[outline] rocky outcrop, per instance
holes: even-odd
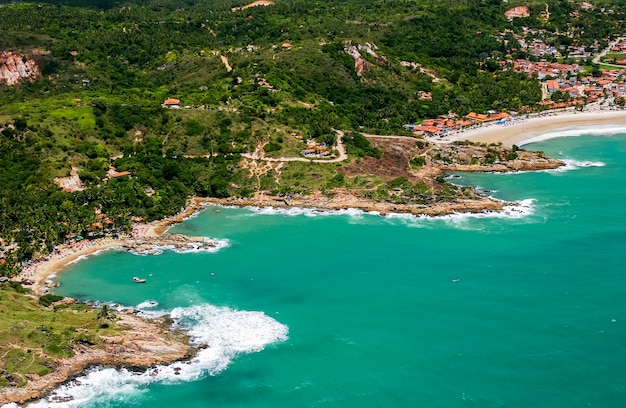
[[[81,374],[86,367],[97,365],[109,367],[126,367],[134,369],[144,369],[159,364],[165,364],[190,358],[195,354],[195,349],[188,345],[188,339],[184,334],[171,331],[168,327],[168,322],[156,320],[146,320],[134,315],[132,311],[119,314],[115,326],[122,329],[117,336],[101,337],[102,345],[98,346],[92,346],[78,345],[74,346],[74,356],[57,360],[54,372],[41,376],[32,376],[27,384],[23,388],[9,387],[0,388],[0,404],[12,402],[22,403],[40,398],[48,393],[60,384]],[[55,402],[64,402],[51,395],[47,400]]]
[[[371,66],[371,64],[363,58],[357,47],[351,44],[346,44],[344,47],[344,51],[348,54],[354,58],[356,74],[360,77],[362,76],[363,72],[368,71]]]
[[[359,196],[356,192],[343,189],[335,189],[331,198],[318,192],[308,195],[293,194],[286,196],[275,196],[259,192],[255,194],[254,198],[228,198],[224,199],[212,198],[205,198],[204,200],[211,203],[230,206],[248,206],[285,208],[296,207],[328,210],[357,209],[368,212],[377,212],[383,215],[391,213],[405,213],[417,215],[439,216],[457,213],[476,213],[502,210],[507,203],[476,195],[474,199],[460,199],[449,202],[442,202],[425,205],[417,204],[406,204],[383,201],[378,201]]]
[[[191,250],[196,251],[208,250],[213,249],[215,245],[212,241],[208,240],[203,237],[191,237],[179,234],[166,234],[159,236],[149,236],[139,237],[120,244],[125,248],[129,249],[137,253],[144,254],[156,254],[161,252],[163,248],[169,248],[182,251],[187,251]]]
[[[39,68],[34,60],[29,58],[24,55],[5,51],[6,52],[0,52],[0,85],[12,86],[20,82],[21,79],[28,78],[31,82],[42,75]]]
[[[489,172],[532,171],[554,169],[566,165],[562,161],[548,157],[542,153],[522,150],[514,150],[502,145],[480,145],[480,144],[467,143],[445,145],[441,144],[429,151],[429,160],[432,165],[444,171]]]

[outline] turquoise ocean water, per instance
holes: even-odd
[[[626,134],[583,135],[538,142],[525,147],[565,159],[569,165],[563,170],[512,174],[460,174],[453,182],[478,186],[497,198],[523,203],[499,216],[455,216],[433,219],[400,216],[384,217],[356,212],[322,213],[306,210],[281,211],[212,207],[175,228],[174,232],[218,238],[225,246],[213,253],[164,253],[153,257],[110,251],[79,262],[61,276],[57,293],[89,301],[106,301],[155,312],[172,312],[197,342],[211,345],[189,364],[177,363],[182,369],[178,377],[169,366],[142,375],[112,370],[93,370],[76,385],[65,386],[57,392],[74,396],[75,400],[62,406],[99,407],[532,407],[625,407],[626,399]],[[132,276],[146,277],[146,285],[133,284]],[[58,406],[42,401],[32,406]]]

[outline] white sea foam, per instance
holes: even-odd
[[[525,199],[504,207],[502,211],[488,211],[476,213],[470,212],[456,213],[440,216],[416,215],[405,213],[386,213],[383,218],[389,219],[420,220],[447,220],[456,221],[464,219],[477,218],[521,218],[532,214],[534,211],[533,203],[534,199]],[[310,217],[325,216],[347,215],[354,219],[360,219],[367,215],[381,217],[380,212],[368,212],[357,209],[335,210],[326,210],[296,207],[290,208],[258,207],[245,207],[256,215],[260,214],[267,215],[306,216]]]
[[[606,165],[605,163],[597,161],[583,161],[572,159],[559,159],[565,163],[565,165],[554,169],[538,170],[527,170],[504,172],[497,172],[489,173],[495,176],[502,176],[519,175],[529,173],[560,173],[587,167],[602,167]],[[480,189],[479,186],[475,188]]]
[[[206,304],[185,308],[177,308],[171,311],[171,317],[175,319],[175,327],[188,330],[193,346],[207,345],[191,361],[156,366],[143,373],[139,373],[108,368],[94,368],[85,375],[57,389],[50,398],[28,405],[30,407],[80,407],[87,404],[94,406],[110,404],[110,402],[138,396],[146,391],[146,386],[153,383],[173,384],[188,381],[194,381],[209,375],[215,375],[226,369],[233,359],[239,355],[263,350],[267,345],[287,340],[288,327],[260,312],[235,310],[225,307],[218,307]],[[63,402],[55,402],[55,398],[72,400]]]
[[[574,170],[585,167],[604,167],[605,163],[601,162],[587,161],[580,161],[572,159],[564,159],[562,160],[566,165],[559,168],[545,171],[549,172],[563,172],[567,171]]]
[[[133,254],[138,255],[161,255],[166,251],[170,251],[178,253],[190,253],[203,252],[214,253],[231,245],[227,239],[218,239],[204,238],[204,243],[208,242],[212,243],[212,246],[206,246],[198,242],[189,242],[183,247],[177,247],[173,245],[150,245],[148,250],[139,251],[135,250],[129,251]]]
[[[146,301],[139,303],[136,307],[136,309],[142,310],[145,309],[157,307],[159,304],[159,303],[153,300],[146,300]]]
[[[380,215],[380,213],[375,211],[367,212],[359,209],[347,208],[349,209],[332,210],[298,207],[281,208],[273,207],[262,207],[248,206],[244,208],[251,210],[254,214],[267,215],[304,216],[310,217],[325,216],[332,216],[345,215],[353,217],[361,217],[365,214],[374,215]]]
[[[85,255],[81,255],[77,257],[77,258],[67,262],[67,265],[74,264],[89,258],[89,257],[96,256],[107,251],[114,250],[118,250],[121,248],[119,247],[110,247],[112,248],[107,248],[101,249]],[[51,277],[53,276],[52,274]]]
[[[68,262],[67,261],[67,266],[68,265],[72,264],[77,263],[84,260],[88,258],[88,255],[81,255],[76,258]]]
[[[607,125],[609,126],[577,127],[553,132],[549,132],[523,141],[518,144],[520,146],[556,138],[564,137],[591,136],[604,136],[621,133],[626,133],[626,126],[620,125]]]
[[[525,199],[504,207],[501,211],[488,211],[476,213],[470,212],[471,213],[460,212],[439,216],[417,215],[394,213],[387,214],[385,218],[396,219],[400,219],[410,221],[417,221],[421,220],[430,221],[439,221],[437,220],[451,221],[455,223],[470,219],[497,218],[514,218],[512,219],[522,218],[534,214],[534,199]]]

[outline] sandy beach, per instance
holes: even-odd
[[[442,138],[430,138],[427,140],[438,143],[445,143],[463,140],[484,143],[501,143],[509,147],[515,144],[519,146],[532,142],[538,137],[547,133],[575,129],[585,129],[603,125],[626,126],[626,110],[595,110],[587,112],[568,111],[564,112],[553,112],[529,116],[521,116],[512,119],[505,125],[492,124],[484,125],[479,127],[446,135]]]
[[[98,240],[86,241],[80,241],[72,245],[62,245],[57,247],[53,253],[45,257],[34,260],[17,275],[14,280],[19,281],[28,280],[33,282],[32,287],[36,295],[40,296],[44,294],[50,285],[54,285],[48,280],[54,275],[81,257],[85,257],[100,251],[122,247],[128,242],[127,239],[121,239],[103,238]]]
[[[437,143],[448,143],[461,140],[484,143],[501,143],[507,146],[527,144],[548,133],[573,129],[594,129],[594,127],[612,125],[617,126],[626,125],[626,110],[595,110],[587,112],[568,111],[564,112],[554,112],[517,117],[510,120],[505,124],[490,124],[445,135],[441,138],[429,138],[429,141]],[[190,199],[189,204],[178,215],[146,224],[137,224],[133,232],[133,236],[118,239],[106,238],[78,242],[72,245],[58,246],[52,254],[34,261],[13,279],[19,281],[26,279],[32,281],[35,293],[39,295],[45,293],[51,283],[50,278],[78,259],[104,250],[132,246],[137,238],[146,237],[159,237],[172,225],[181,222],[201,209],[204,203],[213,200],[194,197]]]
[[[149,223],[136,225],[133,230],[133,235],[114,239],[110,237],[79,241],[70,245],[58,245],[51,254],[34,260],[12,279],[18,281],[27,280],[33,282],[31,287],[36,295],[40,296],[46,293],[49,288],[53,286],[52,277],[80,258],[89,256],[99,252],[116,248],[132,248],[145,239],[152,239],[162,236],[170,226],[181,222],[201,209],[204,201],[203,199],[193,197],[182,211],[174,216]]]

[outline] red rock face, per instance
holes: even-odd
[[[9,86],[17,84],[22,78],[28,78],[31,82],[41,75],[40,69],[36,64],[34,60],[28,58],[21,54],[17,54],[10,52],[0,52],[0,85],[4,85]]]

